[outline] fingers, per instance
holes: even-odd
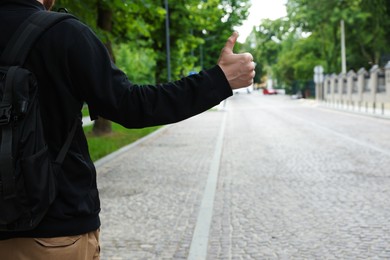
[[[228,80],[232,89],[235,89],[249,86],[253,84],[255,75],[255,62],[251,61],[248,61],[247,57],[245,55],[240,58],[240,61],[236,62],[234,68],[230,68],[232,69],[231,73],[233,74],[229,75]],[[247,61],[242,61],[245,59]]]
[[[237,32],[233,32],[231,36],[228,39],[226,43],[224,49],[223,47],[223,52],[226,52],[231,54],[233,53],[233,49],[237,40],[238,36],[239,36]]]
[[[240,76],[241,86],[248,86],[253,84],[253,80],[255,76],[255,70],[256,64],[253,60],[253,59],[252,55],[248,53],[244,53],[242,57],[241,56],[242,61],[242,65],[240,69]]]
[[[253,84],[253,79],[255,75],[255,65],[256,65],[253,61],[253,56],[249,53],[234,54],[233,49],[238,37],[238,32],[232,32],[234,33],[230,36],[221,52],[218,62],[218,64],[224,73],[232,89],[246,87]]]
[[[253,56],[249,53],[244,53],[242,54],[235,54],[236,61],[240,63],[242,68],[243,68],[248,71],[251,71],[255,69],[256,64],[253,60]]]
[[[238,54],[236,55],[240,55],[242,60],[242,62],[248,63],[253,62],[253,58],[252,54],[248,53],[241,53],[243,54]]]
[[[255,70],[256,66],[256,63],[252,61],[251,64],[251,69],[254,70]]]
[[[242,82],[242,86],[240,87],[244,86],[245,87],[253,84],[253,80],[255,76],[255,71],[253,70],[250,71],[242,74],[242,75],[240,79]]]

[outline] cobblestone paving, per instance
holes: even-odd
[[[102,259],[186,259],[188,254],[203,192],[213,153],[217,135],[221,121],[221,112],[214,111],[205,113],[201,116],[171,126],[152,138],[144,142],[99,168],[98,178],[102,207]]]
[[[253,93],[236,95],[228,100],[226,111],[211,111],[169,127],[98,168],[98,179],[102,203],[102,259],[187,259],[205,185],[223,115],[227,113],[227,118],[221,162],[208,244],[208,259],[390,259],[390,120],[381,119],[344,113],[318,107],[314,103],[288,99],[281,96],[270,97]]]
[[[228,122],[220,178],[215,205],[208,259],[390,259],[390,146],[390,121],[385,121],[304,106],[298,106],[290,100],[281,103],[280,97],[269,100],[255,100],[251,98],[239,96],[230,102]]]

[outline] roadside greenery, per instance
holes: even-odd
[[[132,143],[156,130],[162,126],[144,128],[142,129],[127,129],[118,124],[113,123],[112,126],[112,131],[110,134],[102,136],[97,136],[93,134],[92,130],[93,126],[87,126],[83,127],[84,131],[86,135],[90,153],[92,160],[95,161],[125,146]],[[89,116],[88,106],[84,104],[82,111],[83,118]]]
[[[83,22],[91,27],[105,45],[112,59],[120,69],[126,72],[129,79],[134,83],[140,85],[162,83],[168,81],[167,64],[166,17],[167,11],[164,4],[165,0],[85,0],[81,1],[65,0],[57,0],[54,9],[65,8]],[[177,80],[192,73],[215,65],[225,41],[231,34],[235,26],[240,26],[247,16],[250,0],[178,0],[174,1],[168,0],[169,28],[171,76],[171,80]],[[93,131],[94,135],[103,135],[112,133],[111,122],[103,118],[99,118],[94,124]]]
[[[81,112],[82,112],[82,117],[86,117],[89,116],[89,110],[87,105],[84,105]]]
[[[113,50],[113,58],[119,67],[128,73],[129,79],[138,84],[150,84],[167,82],[166,30],[165,23],[166,12],[163,0],[136,0],[132,1],[124,0],[86,0],[82,1],[62,0],[57,0],[54,9],[65,8],[93,29],[104,43]],[[231,34],[235,26],[241,25],[248,15],[249,0],[178,0],[169,2],[170,44],[172,76],[172,81],[188,74],[192,71],[198,71],[203,67],[208,68],[216,64],[220,51],[226,40]]]
[[[390,0],[286,0],[287,16],[276,20],[259,20],[244,45],[236,44],[236,51],[252,53],[257,64],[255,83],[262,83],[268,78],[275,79],[276,87],[285,88],[288,93],[303,92],[312,86],[313,68],[317,65],[322,65],[327,73],[339,73],[341,69],[340,45],[340,20],[345,22],[347,69],[356,71],[362,67],[368,69],[375,64],[384,66],[390,58]],[[131,81],[137,84],[155,84],[167,81],[166,29],[165,24],[166,12],[163,0],[87,0],[83,1],[57,0],[55,8],[65,7],[82,21],[91,27],[106,46],[118,67],[125,71]],[[191,72],[213,66],[217,61],[221,48],[235,27],[241,25],[248,15],[250,0],[178,0],[169,2],[170,41],[172,81],[187,75]],[[95,160],[110,151],[148,133],[154,129],[128,130],[113,124],[113,132],[104,137],[96,138],[91,132],[91,127],[86,127],[89,144]],[[103,119],[99,119],[100,124],[95,124],[96,128],[111,129]],[[85,109],[83,116],[89,114]]]
[[[112,125],[113,131],[111,134],[99,137],[92,134],[92,126],[88,126],[84,127],[84,131],[86,135],[90,153],[92,161],[95,161],[135,141],[143,137],[160,128],[159,126],[155,127],[151,127],[140,129],[127,129],[117,124],[113,123]]]
[[[268,20],[259,21],[259,26],[255,27],[244,45],[246,49],[253,53],[257,66],[258,83],[262,77],[267,76],[277,80],[277,85],[284,88],[290,93],[306,89],[312,80],[314,66],[323,65],[326,74],[334,73],[339,74],[341,70],[341,34],[340,23],[343,19],[345,26],[346,48],[347,71],[352,70],[356,71],[363,67],[369,69],[375,64],[383,67],[390,59],[390,0],[384,0],[287,0],[287,16],[274,21]]]

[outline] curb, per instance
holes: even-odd
[[[116,151],[109,154],[94,162],[95,168],[97,169],[122,154],[128,151],[134,147],[138,145],[159,134],[164,131],[168,128],[170,127],[170,125],[166,125],[147,135],[141,138],[136,141],[125,146],[121,148]]]

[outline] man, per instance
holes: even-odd
[[[196,75],[184,78],[178,81],[154,86],[140,86],[130,83],[125,74],[113,65],[104,46],[87,26],[74,19],[67,19],[50,28],[35,44],[27,59],[25,66],[33,72],[39,83],[39,95],[45,133],[50,152],[54,155],[58,153],[76,117],[81,117],[80,111],[85,101],[94,113],[129,128],[134,128],[173,123],[198,114],[214,106],[233,94],[232,90],[253,84],[254,66],[251,54],[234,54],[232,50],[238,36],[235,32],[228,40],[220,55],[217,65]],[[58,176],[59,190],[58,195],[42,222],[34,230],[23,232],[0,232],[0,259],[99,259],[99,232],[100,222],[99,217],[100,205],[96,182],[96,172],[89,155],[86,139],[81,124],[77,129],[70,148],[62,166],[62,172]],[[54,0],[0,0],[0,53],[3,51],[12,34],[21,23],[34,12],[52,7]]]

